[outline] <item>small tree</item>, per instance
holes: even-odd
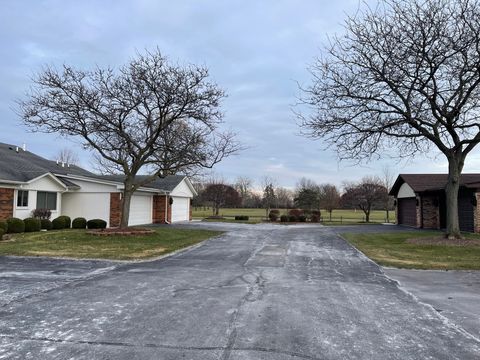
[[[52,160],[56,161],[60,161],[59,162],[71,165],[78,165],[79,163],[79,158],[77,154],[71,149],[69,148],[64,148],[60,150],[59,150]]]
[[[319,199],[320,207],[324,209],[329,213],[330,221],[332,220],[332,212],[339,207],[340,201],[340,194],[336,186],[332,184],[323,184],[319,186]]]
[[[267,219],[271,209],[271,208],[275,206],[276,204],[276,199],[275,188],[273,180],[269,178],[265,178],[264,180],[263,199],[262,197],[263,206],[266,212],[266,217]]]
[[[235,207],[241,205],[241,199],[239,193],[231,186],[226,184],[220,183],[214,183],[207,185],[202,195],[203,199],[212,203],[212,210],[214,215],[218,216],[221,208],[225,206]]]
[[[375,207],[384,205],[384,200],[387,193],[386,189],[379,178],[371,177],[365,177],[358,183],[348,183],[344,185],[344,193],[342,197],[342,201],[344,205],[348,205],[359,208],[364,212],[366,223],[370,222],[370,216],[371,210]]]
[[[219,103],[225,95],[222,89],[208,79],[208,70],[204,67],[170,64],[158,50],[139,55],[117,71],[110,68],[85,71],[66,66],[60,71],[53,68],[45,68],[34,80],[34,85],[26,100],[20,102],[21,112],[25,124],[35,130],[81,138],[85,147],[93,151],[101,168],[107,173],[122,173],[124,177],[120,228],[128,227],[131,195],[140,187],[149,183],[156,178],[180,172],[191,173],[200,168],[210,168],[227,156],[238,150],[233,134],[217,131],[222,119]],[[141,172],[149,174],[140,181],[136,176]]]
[[[245,176],[241,176],[237,178],[237,179],[234,186],[241,198],[241,206],[245,206],[251,194],[251,190],[252,186],[253,183],[251,179]]]
[[[319,196],[320,194],[319,187],[314,181],[304,178],[302,178],[297,186],[296,195],[294,199],[294,205],[299,208],[307,210],[320,210],[320,200]]]

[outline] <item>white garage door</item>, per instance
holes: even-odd
[[[133,195],[131,200],[129,220],[129,225],[133,225],[152,224],[152,196]]]
[[[188,221],[189,219],[189,214],[190,198],[174,197],[173,196],[172,213],[172,222],[183,221]]]

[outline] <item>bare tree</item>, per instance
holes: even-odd
[[[330,221],[332,220],[332,214],[333,210],[338,209],[340,202],[340,193],[336,186],[332,184],[323,184],[319,186],[319,199],[320,207],[325,210],[329,213]]]
[[[27,99],[20,102],[21,112],[25,124],[35,130],[81,138],[87,148],[96,154],[101,166],[109,172],[118,172],[125,175],[120,228],[128,226],[131,196],[138,188],[147,184],[156,178],[179,172],[188,173],[200,168],[210,168],[227,156],[238,150],[233,134],[218,131],[223,115],[219,107],[225,92],[208,79],[208,71],[205,67],[172,65],[158,50],[138,56],[117,71],[110,68],[82,71],[65,65],[61,71],[48,67],[37,75]],[[139,181],[136,176],[140,171],[147,172],[148,176]]]
[[[78,156],[72,149],[68,148],[62,148],[64,149],[60,149],[54,157],[53,159],[54,161],[58,161],[62,163],[73,165],[78,165],[79,163],[79,158]]]
[[[251,179],[245,176],[239,176],[236,181],[234,186],[240,195],[242,202],[242,206],[244,206],[247,200],[250,195],[253,182]]]
[[[279,208],[288,209],[293,207],[293,200],[294,196],[292,191],[283,187],[277,187],[275,190],[277,204],[277,208]]]
[[[447,209],[447,237],[460,237],[458,217],[458,196],[460,176],[467,156],[480,141],[480,2],[475,0],[380,0],[380,4],[373,9],[366,6],[354,16],[347,19],[344,34],[332,40],[323,57],[312,67],[313,85],[305,89],[303,101],[314,109],[313,114],[301,118],[305,133],[315,138],[324,138],[329,145],[336,147],[340,157],[367,160],[373,156],[388,152],[392,146],[397,146],[403,157],[436,148],[447,158],[449,166],[446,189]]]
[[[382,180],[383,184],[387,190],[387,191],[391,191],[390,190],[393,185],[394,181],[394,175],[391,170],[388,166],[384,166],[382,169]],[[393,198],[387,194],[384,205],[386,213],[386,222],[389,223],[390,221],[390,215],[389,217],[390,210],[393,206]]]
[[[222,207],[227,206],[235,207],[240,205],[241,201],[239,193],[231,186],[223,183],[212,183],[208,184],[202,194],[203,199],[212,203],[213,214],[217,216],[219,215],[219,211]]]
[[[374,207],[383,205],[384,203],[385,196],[387,196],[387,191],[379,177],[364,177],[359,183],[344,183],[344,192],[342,196],[342,201],[344,205],[360,208],[364,213],[366,223],[370,222],[370,217],[371,211]]]

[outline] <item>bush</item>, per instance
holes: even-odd
[[[11,218],[7,220],[7,232],[10,233],[21,233],[25,231],[25,224],[22,219],[15,218]]]
[[[318,210],[312,210],[311,212],[311,216],[317,216],[319,219],[321,215],[321,212]]]
[[[34,218],[27,218],[23,220],[24,224],[24,231],[27,232],[36,232],[41,230],[41,223],[40,219]]]
[[[8,225],[6,221],[2,220],[0,220],[0,230],[1,228],[4,232],[5,233],[6,233],[8,229]]]
[[[51,210],[47,209],[34,209],[31,213],[32,217],[34,218],[43,219],[47,219],[49,220],[51,216]]]
[[[77,229],[85,229],[87,225],[87,222],[85,218],[84,218],[78,217],[80,218],[75,218],[72,222],[72,228]]]
[[[68,216],[62,215],[64,216],[60,216],[57,218],[62,218],[64,222],[65,225],[64,228],[69,229],[71,228],[71,218]]]
[[[52,222],[52,229],[57,230],[65,229],[66,227],[65,220],[62,216],[55,218]]]
[[[298,219],[298,217],[294,215],[289,215],[288,217],[288,221],[291,222],[296,222]]]
[[[288,215],[293,216],[297,218],[305,213],[303,213],[303,210],[299,209],[291,209],[290,211],[289,209]]]
[[[87,221],[87,228],[90,229],[105,229],[107,224],[106,221],[99,219],[94,219]]]
[[[288,222],[289,218],[287,215],[283,215],[281,216],[280,217],[280,221],[283,222]]]
[[[306,222],[307,218],[305,215],[301,215],[298,217],[298,221],[301,222]]]
[[[41,221],[41,229],[50,230],[51,230],[53,226],[51,221],[48,219],[43,219],[39,220]]]
[[[5,234],[5,230],[2,228],[0,228],[0,239],[1,241],[4,234]]]
[[[270,221],[274,222],[277,221],[280,213],[280,211],[275,209],[270,211],[268,216],[270,220]]]
[[[310,221],[316,223],[318,223],[320,220],[320,216],[314,215],[312,214],[310,218]]]
[[[237,215],[239,216],[235,216],[235,220],[243,221],[247,221],[249,220],[249,216],[241,215]]]

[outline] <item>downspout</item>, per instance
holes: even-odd
[[[164,220],[166,224],[170,224],[170,222],[168,220],[168,195],[165,195],[165,220]]]

